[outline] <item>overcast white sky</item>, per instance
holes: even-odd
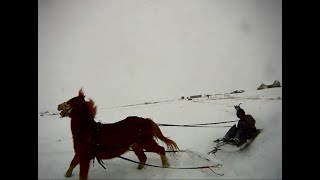
[[[196,94],[229,92],[238,89],[255,89],[262,83],[271,83],[275,80],[282,82],[282,0],[277,0],[144,0],[38,0],[38,110],[55,109],[58,104],[76,95],[79,89],[83,86],[85,94],[94,99],[99,108],[157,100],[175,98]]]

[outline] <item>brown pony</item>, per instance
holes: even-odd
[[[97,158],[98,162],[102,159],[109,159],[114,158],[123,154],[131,148],[137,156],[139,160],[139,164],[138,169],[140,170],[144,167],[147,157],[144,152],[144,150],[153,152],[160,155],[163,167],[169,167],[170,165],[165,154],[165,150],[164,147],[158,145],[155,140],[159,139],[165,143],[170,151],[176,152],[180,150],[174,141],[167,138],[163,135],[159,127],[151,119],[132,116],[112,124],[106,124],[96,123],[94,119],[96,114],[97,108],[95,105],[93,100],[85,101],[85,96],[81,88],[77,97],[74,97],[67,101],[58,105],[61,117],[71,117],[71,128],[73,139],[75,154],[65,175],[67,177],[71,177],[73,169],[80,163],[80,180],[87,180],[90,162],[93,159]]]

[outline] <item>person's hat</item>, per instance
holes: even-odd
[[[239,105],[235,105],[234,107],[238,112],[238,110],[242,108],[240,108],[241,102]]]
[[[239,115],[242,114],[243,114],[244,116],[245,112],[243,109],[239,108],[236,113],[237,117],[240,118]]]

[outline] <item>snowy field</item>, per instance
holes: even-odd
[[[108,108],[98,106],[98,112],[96,120],[105,123],[111,123],[116,122],[130,116],[138,116],[153,119],[156,123],[175,124],[190,124],[207,123],[237,120],[236,113],[234,106],[242,102],[241,107],[255,118],[257,128],[263,129],[263,131],[248,148],[242,151],[234,152],[219,151],[214,155],[212,154],[208,155],[207,152],[211,151],[214,145],[212,141],[223,136],[230,127],[217,127],[220,126],[231,126],[237,122],[233,122],[209,127],[175,127],[160,126],[163,134],[176,142],[181,150],[188,150],[200,156],[194,156],[189,153],[182,153],[176,157],[167,156],[172,167],[191,167],[222,164],[220,168],[211,168],[217,173],[223,174],[223,176],[216,174],[208,169],[188,169],[184,170],[170,169],[166,169],[146,166],[142,171],[137,170],[137,164],[118,158],[108,160],[104,160],[107,170],[103,169],[97,162],[90,166],[89,175],[89,179],[282,179],[282,88],[273,88],[269,89],[247,91],[243,93],[235,94],[214,95],[209,98],[198,98],[191,100],[177,100],[159,103],[124,107]],[[74,154],[70,126],[70,118],[62,118],[58,115],[50,115],[53,113],[58,113],[58,111],[50,112],[38,115],[38,179],[78,179],[79,165],[74,169],[73,176],[69,178],[65,178],[64,175]],[[156,165],[162,165],[158,155],[151,153],[147,153],[148,159],[146,163]],[[129,151],[122,156],[137,161],[137,158],[134,153]],[[90,94],[85,93],[86,97],[90,98]],[[159,145],[165,146],[159,141]],[[70,99],[74,96],[70,94]]]

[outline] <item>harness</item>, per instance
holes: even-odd
[[[105,169],[107,168],[104,166],[104,162],[99,158],[97,156],[97,152],[98,150],[102,150],[109,153],[110,154],[112,154],[116,157],[124,158],[118,155],[113,154],[110,150],[111,149],[107,147],[99,144],[98,142],[97,144],[97,137],[99,133],[100,132],[103,125],[101,122],[96,122],[94,128],[93,134],[93,138],[91,142],[93,144],[91,144],[93,148],[93,155],[92,153],[93,159],[93,167],[94,165],[94,160],[97,159],[98,163]],[[137,141],[141,141],[141,128],[140,128],[138,132],[138,137],[139,137]],[[139,120],[138,122],[141,127],[141,122]]]
[[[96,122],[93,135],[93,139],[92,143],[93,149],[93,167],[94,165],[94,161],[96,158],[98,162],[105,170],[106,168],[104,163],[100,158],[99,159],[96,155],[97,150],[100,149],[101,149],[100,144],[96,143],[96,139],[98,134],[101,129],[102,125],[102,123],[98,122]]]

